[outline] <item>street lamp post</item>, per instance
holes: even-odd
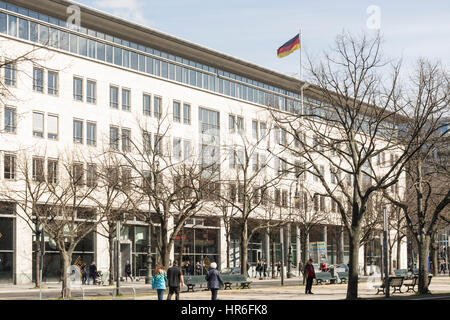
[[[385,279],[384,277],[385,287],[385,297],[389,299],[390,293],[389,282],[389,278],[388,257],[388,246],[387,242],[388,230],[387,212],[386,208],[383,208],[383,220],[384,224],[383,231],[383,243],[384,263],[384,273]]]
[[[116,268],[115,267],[116,278],[116,295],[119,295],[120,293],[120,270],[119,272],[120,264],[120,221],[117,221],[116,226],[116,247],[115,258],[116,264],[115,262]]]

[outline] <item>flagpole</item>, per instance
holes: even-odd
[[[302,56],[302,39],[301,28],[299,28],[299,34],[300,54],[300,75],[299,79],[301,83],[303,80],[303,75]],[[301,86],[301,109],[300,114],[303,114],[304,112],[304,97],[303,93],[304,85],[303,83]]]

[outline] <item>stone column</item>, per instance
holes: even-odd
[[[227,245],[225,227],[223,219],[219,219],[219,228],[220,226],[219,233],[219,241],[217,245],[218,255],[218,265],[219,271],[220,270],[227,267]],[[230,262],[230,266],[231,268],[231,264]],[[230,250],[231,252],[231,247]]]
[[[14,284],[27,284],[32,283],[32,275],[33,265],[32,261],[33,241],[33,232],[27,223],[18,216],[14,220],[13,225],[14,233],[13,246],[14,250],[13,257],[14,255],[13,268],[13,278]],[[20,206],[16,206],[16,209],[21,216],[26,216],[26,214],[22,212]],[[29,212],[27,216],[31,216]]]
[[[264,235],[263,250],[264,254],[263,257],[266,261],[267,265],[270,266],[270,246],[269,231],[270,230],[266,229]]]

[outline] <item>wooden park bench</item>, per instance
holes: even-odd
[[[204,283],[206,286],[207,282],[204,275],[200,275],[198,276],[191,276],[186,279],[185,280],[185,284],[188,288],[187,292],[191,292],[190,291],[194,292],[194,289],[196,285],[200,285],[201,287]]]
[[[348,282],[348,278],[349,276],[348,272],[337,272],[338,276],[341,281],[341,283],[346,283]]]
[[[246,289],[245,288],[249,289],[252,282],[245,279],[244,275],[240,274],[234,274],[230,275],[222,275],[222,276],[224,283],[224,290],[229,289],[231,289],[231,285],[234,283],[239,283],[242,289]]]
[[[397,292],[402,293],[401,288],[403,284],[404,279],[401,275],[401,277],[393,276],[395,277],[389,277],[389,287],[394,289],[393,293]],[[383,281],[384,282],[380,285],[374,287],[377,289],[377,294],[381,292],[384,294],[385,292],[385,282]]]
[[[331,284],[335,283],[336,281],[336,277],[332,277],[331,273],[329,272],[319,272],[317,273],[316,274],[316,284],[322,284],[322,282],[328,282]]]

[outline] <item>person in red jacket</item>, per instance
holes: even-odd
[[[307,262],[307,263],[305,266],[305,271],[304,273],[306,277],[306,281],[305,294],[314,294],[311,292],[313,281],[314,277],[315,279],[315,274],[314,267],[312,264],[313,260],[311,259],[310,258]]]

